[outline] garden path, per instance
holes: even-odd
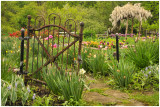
[[[95,79],[90,76],[87,75],[86,78],[87,78],[86,83],[90,83],[89,87],[90,89],[90,91],[86,90],[84,93],[83,98],[90,106],[100,106],[98,105],[107,106],[145,106],[147,105],[143,103],[135,100],[131,98],[130,99],[130,95],[124,92],[122,92],[118,90],[111,89],[111,86],[107,85],[103,80],[99,80]]]

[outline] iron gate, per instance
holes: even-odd
[[[63,68],[63,69],[68,70],[68,65],[71,64],[71,67],[75,68],[75,63],[77,66],[77,73],[78,73],[80,66],[79,68],[81,61],[81,52],[82,40],[84,23],[82,21],[80,24],[80,28],[79,35],[77,35],[77,27],[76,22],[72,19],[70,19],[66,20],[64,26],[61,25],[61,17],[55,13],[51,13],[48,17],[48,25],[46,25],[45,18],[42,16],[37,16],[34,21],[35,21],[34,27],[31,26],[31,15],[28,15],[28,19],[27,32],[28,36],[24,39],[24,30],[22,30],[22,37],[21,39],[23,43],[25,39],[26,41],[27,39],[26,52],[26,61],[25,70],[23,73],[23,57],[20,64],[21,67],[20,72],[28,75],[25,75],[25,81],[29,79],[34,79],[33,77],[42,71],[42,68],[46,67],[46,72],[48,66],[54,66],[59,70]],[[79,41],[77,45],[75,44]],[[22,51],[21,54],[23,53]]]

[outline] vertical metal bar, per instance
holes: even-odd
[[[44,44],[44,38],[45,32],[45,28],[44,28],[43,32],[42,36],[43,34],[43,46]],[[43,66],[43,61],[44,51],[42,48],[42,64]]]
[[[20,74],[23,74],[23,66],[24,52],[24,35],[25,29],[23,27],[21,30],[22,41],[21,39],[21,50],[20,63]]]
[[[53,28],[53,33],[52,37],[53,35],[52,40],[52,57],[53,55],[53,51],[54,39],[54,26]],[[54,17],[54,23],[55,25],[55,21],[56,17]],[[49,24],[50,24],[50,23],[49,22]],[[51,64],[52,66],[52,63]]]
[[[119,42],[118,37],[118,33],[116,33],[116,55],[118,63],[119,61],[119,43],[118,40]]]
[[[59,47],[59,33],[60,27],[58,30],[58,42],[57,49],[57,53],[58,55]],[[58,64],[58,63],[57,62],[57,64]]]
[[[38,68],[38,61],[39,49],[39,44],[38,42],[38,46],[37,59],[37,70]],[[37,35],[38,39],[40,35],[40,31],[38,31],[38,37]],[[39,21],[39,27],[40,29],[40,25],[41,21]]]
[[[79,69],[81,58],[81,50],[83,37],[83,33],[84,23],[82,22],[81,21],[80,26],[81,26],[79,36],[80,36],[79,40],[79,44],[78,55],[78,70],[77,75],[79,73]]]
[[[63,45],[62,50],[64,47],[64,43],[65,33],[65,29],[64,31],[63,41]],[[61,68],[62,70],[63,62],[63,52],[62,54],[62,63]]]
[[[47,50],[49,53],[48,49],[49,51],[49,32],[50,28],[49,30],[50,27],[48,27],[48,41]],[[49,60],[49,57],[47,55],[47,60]],[[47,71],[47,65],[46,67],[46,73]]]
[[[35,35],[34,36],[33,46],[33,50],[32,63],[32,72],[33,74],[33,70],[34,58],[34,49],[35,45],[34,47],[35,41]],[[31,86],[32,84],[32,79],[31,81]],[[35,31],[34,33],[35,34]],[[33,79],[33,76],[32,77]]]
[[[29,53],[29,39],[27,39],[27,48],[26,61],[26,72],[28,72],[28,65]],[[30,29],[29,31],[31,19],[31,15],[28,15],[28,23],[27,27],[28,37],[30,36]]]
[[[67,70],[68,58],[69,48],[67,51],[67,59],[66,70]],[[71,25],[70,23],[69,27],[70,33],[71,31],[72,23]],[[69,46],[70,36],[69,34],[68,40],[68,44]]]
[[[74,64],[75,56],[75,43],[74,45],[74,53],[73,66],[74,70],[75,68]],[[76,34],[76,22],[75,24],[75,36]],[[74,39],[75,41],[75,38]]]

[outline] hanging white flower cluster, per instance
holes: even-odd
[[[152,16],[151,12],[146,10],[142,7],[141,8],[141,3],[137,3],[133,5],[129,3],[128,3],[122,7],[118,6],[114,8],[114,9],[110,15],[111,18],[108,20],[112,22],[112,26],[113,26],[112,30],[113,30],[117,27],[119,22],[124,19],[131,18],[135,18],[139,20],[141,23],[143,18],[145,21],[148,17],[152,17]]]

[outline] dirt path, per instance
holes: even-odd
[[[91,106],[100,106],[98,105],[105,106],[145,106],[147,105],[143,103],[135,100],[131,98],[130,97],[127,93],[122,92],[118,90],[114,90],[108,85],[103,81],[99,80],[97,80],[89,76],[87,76],[87,81],[85,82],[90,83],[90,87],[89,85],[90,90],[86,90],[88,91],[84,92],[83,99]]]

